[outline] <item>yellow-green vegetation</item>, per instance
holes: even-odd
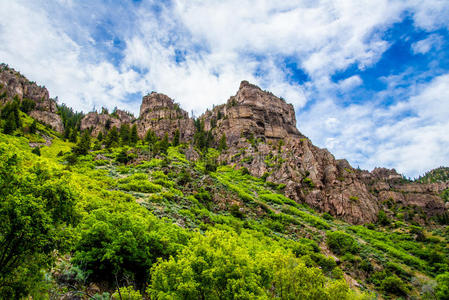
[[[184,154],[189,146],[148,134],[148,141],[135,141],[118,132],[105,132],[105,142],[76,136],[76,144],[60,136],[39,123],[32,134],[17,126],[11,134],[0,134],[0,298],[11,299],[30,296],[45,299],[68,293],[84,298],[109,299],[262,299],[370,299],[380,294],[385,299],[405,296],[446,298],[448,291],[448,232],[447,227],[425,228],[403,222],[388,222],[355,227],[325,214],[321,215],[303,204],[298,204],[281,193],[284,187],[250,175],[247,169],[218,164],[219,149],[208,148],[210,137],[204,132],[196,137],[197,149],[201,156],[197,161],[188,161]],[[343,277],[344,272],[359,282],[359,288],[351,289]],[[88,287],[93,283],[102,288],[94,296]],[[24,115],[20,126],[30,126],[34,122]],[[31,148],[37,142],[41,143],[39,153]],[[338,263],[329,253],[339,257]]]

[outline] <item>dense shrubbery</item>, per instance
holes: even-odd
[[[335,231],[333,232],[328,232],[326,236],[327,238],[326,240],[327,244],[332,251],[337,254],[354,253],[357,251],[359,247],[357,243],[353,237],[346,233],[341,231]]]

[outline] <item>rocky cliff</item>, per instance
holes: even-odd
[[[204,126],[204,130],[210,132],[216,143],[225,135],[227,148],[222,151],[218,159],[222,163],[233,165],[238,168],[247,168],[251,174],[263,178],[280,186],[284,194],[292,199],[356,224],[376,221],[380,210],[392,213],[393,208],[411,212],[406,217],[420,222],[426,217],[446,213],[448,208],[439,195],[449,188],[449,182],[418,183],[405,180],[394,170],[378,168],[370,172],[352,168],[346,160],[337,160],[329,151],[314,146],[310,140],[297,130],[294,107],[282,99],[243,80],[236,94],[223,104],[205,112],[199,119]],[[92,112],[87,114],[81,121],[81,130],[89,129],[95,137],[101,131],[106,131],[114,126],[119,128],[124,124],[137,125],[138,134],[142,139],[150,129],[160,138],[167,134],[170,140],[179,129],[181,142],[192,143],[196,128],[194,122],[182,108],[166,95],[154,92],[143,97],[138,119],[125,111],[117,110],[113,114]],[[28,113],[34,118],[49,125],[57,131],[63,132],[63,124],[57,112],[56,102],[49,98],[48,90],[29,81],[23,76],[5,65],[1,65],[0,74],[0,101],[3,103],[7,101],[29,99],[34,102],[34,108]],[[187,158],[198,158],[198,153],[190,146]]]
[[[0,103],[2,104],[8,101],[11,101],[15,98],[21,101],[28,99],[32,100],[35,104],[34,108],[28,113],[34,118],[41,122],[50,126],[57,132],[62,132],[64,128],[61,118],[57,113],[56,101],[50,98],[48,91],[45,87],[38,86],[36,83],[30,81],[18,72],[4,64],[0,64]]]
[[[91,134],[96,137],[100,132],[104,132],[108,130],[113,127],[115,127],[118,129],[124,124],[132,124],[135,120],[133,115],[125,111],[117,109],[112,114],[104,113],[91,112],[84,116],[81,121],[80,128],[81,131],[86,130],[91,130]]]
[[[187,112],[182,109],[169,97],[163,94],[153,92],[143,98],[140,110],[139,119],[137,123],[138,133],[142,139],[150,128],[158,137],[162,137],[167,133],[169,138],[172,138],[176,131],[179,130],[180,134],[180,140],[183,142],[187,142],[191,140],[195,132],[195,128],[193,120],[189,117]]]
[[[389,208],[386,204],[388,200],[404,207],[420,208],[428,217],[445,211],[444,203],[438,194],[444,188],[426,186],[414,183],[402,184],[402,177],[393,170],[376,169],[372,172],[356,170],[345,160],[338,160],[328,151],[315,146],[297,130],[294,108],[283,100],[243,80],[236,95],[231,97],[226,104],[215,107],[199,118],[205,123],[205,129],[211,131],[217,140],[224,134],[227,138],[228,149],[220,155],[219,161],[241,167],[246,167],[252,175],[265,178],[269,181],[285,185],[284,194],[298,202],[305,203],[321,211],[327,212],[352,223],[361,223],[376,222],[379,210]]]

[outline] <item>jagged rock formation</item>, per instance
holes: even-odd
[[[288,104],[283,100],[243,80],[236,95],[230,98],[226,104],[218,106],[200,117],[204,124],[206,130],[210,130],[217,139],[226,134],[228,149],[221,154],[219,160],[240,167],[247,167],[251,174],[260,177],[266,174],[267,180],[285,185],[284,194],[297,201],[305,203],[321,211],[327,212],[352,223],[364,223],[376,221],[379,210],[384,208],[384,198],[390,198],[406,206],[419,206],[428,216],[444,212],[444,203],[438,196],[438,191],[430,193],[424,191],[425,187],[414,187],[418,184],[400,185],[390,185],[389,182],[395,182],[403,177],[394,171],[376,169],[371,173],[352,168],[346,160],[336,160],[332,154],[325,149],[321,149],[315,146],[296,129],[295,113],[292,105]],[[418,190],[424,188],[422,192],[406,192],[414,188]],[[382,186],[382,190],[375,189]]]
[[[36,83],[30,81],[18,72],[11,68],[3,64],[0,67],[0,103],[2,104],[8,101],[12,101],[16,97],[21,101],[26,98],[32,100],[35,104],[35,108],[28,114],[39,121],[52,127],[52,129],[58,132],[62,132],[64,128],[61,118],[57,113],[56,101],[50,98],[48,91],[45,87],[38,86]]]
[[[216,107],[211,111],[206,112],[200,119],[204,120],[205,130],[209,130],[214,129],[215,136],[220,136],[224,133],[229,144],[233,145],[246,138],[252,137],[266,141],[270,141],[282,139],[291,136],[301,136],[296,127],[296,120],[293,105],[289,104],[270,93],[263,91],[258,87],[249,83],[246,81],[242,81],[237,94],[229,99],[226,105],[221,105]]]
[[[112,114],[92,112],[88,113],[81,121],[80,128],[81,131],[86,130],[91,130],[91,134],[96,137],[100,132],[104,132],[108,130],[113,127],[115,127],[118,129],[124,124],[129,124],[134,123],[135,119],[133,115],[125,111],[117,109]]]
[[[413,182],[409,182],[403,179],[401,175],[397,173],[394,169],[376,168],[372,172],[362,171],[358,171],[357,176],[363,180],[371,193],[377,196],[377,200],[386,208],[394,204],[406,207],[412,207],[417,209],[429,216],[433,216],[441,213],[445,208],[445,204],[439,195],[443,191],[449,188],[449,182],[429,183],[425,184]]]
[[[142,103],[140,109],[140,114],[138,122],[138,134],[142,139],[150,128],[158,137],[162,137],[167,133],[169,138],[172,138],[176,130],[179,130],[180,134],[180,140],[184,142],[189,141],[193,136],[195,132],[195,128],[193,120],[189,117],[187,112],[182,109],[169,97],[163,94],[153,92],[150,94],[143,97]]]
[[[360,223],[375,222],[380,209],[388,210],[392,204],[412,208],[427,216],[442,214],[449,209],[438,195],[449,187],[449,182],[419,183],[406,181],[394,170],[378,168],[370,172],[352,168],[346,160],[337,160],[329,151],[314,146],[309,139],[302,135],[296,127],[295,111],[292,105],[248,82],[243,80],[236,95],[231,97],[226,104],[217,106],[199,117],[204,129],[211,132],[217,143],[222,136],[226,136],[227,148],[219,157],[219,161],[239,167],[247,167],[251,174],[282,185],[284,194],[298,202],[305,203],[321,211],[326,212],[352,223]],[[191,144],[186,153],[188,159],[195,160],[200,158],[191,143],[195,134],[195,124],[193,119],[166,95],[158,93],[152,93],[143,97],[138,120],[125,111],[116,110],[113,114],[90,112],[81,120],[81,130],[90,129],[95,137],[101,131],[106,131],[114,126],[119,128],[124,124],[137,125],[138,134],[142,139],[151,129],[157,136],[162,137],[167,133],[170,140],[179,129],[180,140]],[[44,87],[40,87],[5,65],[1,65],[0,74],[0,103],[11,101],[15,97],[20,100],[28,98],[36,104],[29,116],[49,125],[57,131],[63,132],[63,125],[54,100],[49,98],[48,92]]]

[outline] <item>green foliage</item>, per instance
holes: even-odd
[[[390,225],[391,221],[390,220],[386,214],[384,210],[380,210],[378,214],[378,223],[384,226],[386,226]]]
[[[187,236],[175,227],[158,220],[144,209],[123,203],[114,210],[103,208],[92,211],[80,228],[81,238],[75,248],[73,263],[85,271],[91,280],[105,280],[112,283],[117,278],[128,278],[136,283],[139,287],[143,286],[148,279],[151,266],[159,258],[167,258],[171,255],[175,255],[186,241]]]
[[[5,134],[9,134],[13,133],[16,129],[18,129],[22,127],[22,122],[20,117],[19,106],[19,102],[17,101],[12,101],[14,102],[9,102],[5,104],[1,110],[0,117],[1,115],[2,120],[5,120],[3,127],[3,131]]]
[[[174,134],[172,145],[175,147],[179,145],[180,141],[180,133],[179,129],[176,129],[175,133]]]
[[[385,292],[401,296],[403,295],[404,296],[408,294],[409,290],[408,288],[400,278],[395,275],[393,275],[387,277],[383,279],[381,283],[381,287]]]
[[[48,168],[44,164],[36,163],[30,169],[25,169],[23,159],[14,154],[10,147],[1,142],[0,147],[0,298],[7,299],[20,298],[26,296],[36,285],[42,277],[41,269],[50,266],[53,259],[51,252],[55,249],[64,250],[69,240],[70,229],[69,225],[73,223],[75,217],[73,193],[66,180],[66,174],[58,173]],[[30,165],[30,160],[25,163]]]
[[[131,128],[130,136],[129,140],[131,145],[135,145],[137,142],[139,138],[138,139],[137,126],[135,123]]]
[[[163,138],[160,142],[159,144],[159,148],[162,153],[166,154],[168,149],[170,145],[169,142],[168,135],[166,132]]]
[[[31,134],[35,134],[37,129],[37,121],[35,120],[34,119],[32,123],[29,127],[29,133]]]
[[[326,235],[326,242],[330,249],[335,253],[341,255],[347,253],[355,253],[359,248],[358,244],[353,237],[346,233],[341,231],[336,231],[332,232],[328,231]]]
[[[224,132],[220,139],[218,145],[218,150],[221,151],[226,150],[227,148],[226,134],[225,136]]]
[[[425,183],[444,182],[449,181],[449,168],[447,167],[439,167],[428,172],[424,175],[419,177],[416,181],[421,183]]]
[[[441,274],[436,277],[437,285],[435,292],[437,299],[445,299],[445,300],[449,299],[449,272],[444,272],[446,273]]]
[[[89,132],[88,131],[84,131],[77,145],[72,148],[72,152],[76,155],[87,155],[91,147],[91,137]]]
[[[344,281],[328,282],[320,270],[316,268],[309,268],[300,260],[296,258],[290,253],[272,244],[269,246],[258,238],[243,231],[240,236],[235,233],[216,230],[210,230],[203,236],[197,235],[191,239],[188,246],[177,257],[159,261],[152,269],[151,285],[146,291],[156,299],[246,299],[262,298],[305,299],[350,299],[351,293]]]
[[[123,287],[118,290],[112,295],[112,299],[117,300],[140,300],[143,298],[140,292],[136,290],[131,286],[126,286],[128,287]]]
[[[23,98],[20,104],[20,110],[24,112],[24,113],[28,113],[32,110],[33,110],[36,105],[36,103],[32,100],[27,98]]]
[[[138,173],[122,179],[118,179],[118,187],[123,190],[130,191],[142,192],[147,193],[151,193],[158,192],[162,191],[162,187],[160,185],[150,182],[147,175],[142,173]]]
[[[105,140],[105,146],[106,148],[117,147],[119,144],[119,134],[117,129],[114,125],[108,133]]]
[[[129,145],[130,143],[130,129],[129,124],[125,123],[126,124],[122,124],[120,128],[120,145]]]
[[[34,147],[31,152],[34,154],[35,154],[39,156],[41,155],[40,147]]]

